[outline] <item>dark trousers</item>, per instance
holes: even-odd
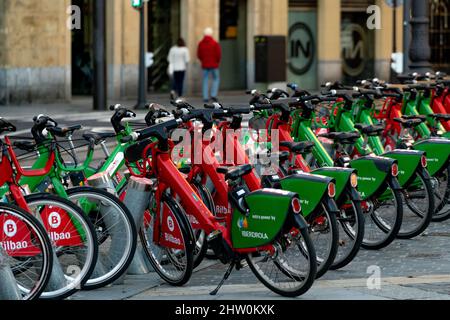
[[[177,94],[179,97],[183,96],[183,89],[184,85],[185,71],[175,71],[173,75],[173,89]]]

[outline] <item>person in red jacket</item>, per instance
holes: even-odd
[[[205,103],[209,102],[210,98],[213,102],[217,102],[219,100],[217,99],[220,83],[220,74],[219,70],[221,59],[222,54],[220,45],[213,37],[213,28],[206,28],[204,32],[204,37],[199,44],[197,54],[198,58],[201,62],[203,71],[203,98]],[[209,81],[210,75],[212,75],[213,81],[211,91],[211,97],[209,94]]]

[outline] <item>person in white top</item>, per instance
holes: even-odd
[[[184,82],[188,64],[190,60],[190,55],[189,50],[186,46],[184,39],[179,38],[176,45],[171,48],[168,55],[169,69],[169,75],[173,77],[172,89],[179,97],[183,96]]]

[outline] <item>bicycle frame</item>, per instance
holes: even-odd
[[[364,156],[374,154],[394,159],[398,161],[399,168],[398,181],[402,187],[406,187],[415,181],[410,179],[414,177],[417,170],[423,170],[422,163],[422,157],[425,156],[425,152],[421,151],[392,150],[386,153],[382,142],[379,136],[368,136],[366,141],[362,136],[354,145],[357,155]],[[355,124],[359,123],[367,125],[374,125],[372,114],[374,107],[373,100],[366,98],[360,98],[353,103],[353,110],[347,110],[341,107],[337,111],[340,121],[331,121],[335,126],[335,131],[347,131],[351,132],[356,131]],[[330,116],[333,117],[333,111]]]
[[[344,204],[348,199],[345,190],[350,189],[350,195],[352,200],[361,200],[359,193],[351,185],[352,175],[356,175],[356,169],[344,168],[333,167],[334,163],[330,166],[326,166],[312,171],[302,155],[298,154],[297,155],[291,154],[291,162],[294,168],[306,173],[310,173],[314,175],[323,176],[331,178],[335,181],[335,194],[336,203],[340,206]],[[278,130],[278,135],[280,142],[295,142],[290,133],[291,129],[291,126],[289,122],[282,120],[280,114],[275,113],[269,117],[266,123],[266,130],[270,133],[274,130]],[[315,135],[311,132],[311,136],[307,140],[315,142],[315,147],[312,152],[316,158],[323,157],[321,161],[325,162],[330,160],[332,162],[322,145]],[[308,126],[305,130],[306,133],[309,128]],[[269,135],[269,141],[271,138],[271,133]],[[321,149],[325,153],[320,153]]]
[[[380,196],[384,194],[386,190],[386,181],[390,178],[395,187],[400,189],[397,179],[391,175],[391,167],[398,162],[392,159],[370,155],[351,160],[349,164],[350,168],[356,169],[358,174],[358,190],[364,200],[374,196]],[[315,145],[313,153],[318,164],[321,166],[329,167],[334,165],[334,161],[326,151],[321,142],[314,133],[311,128],[314,117],[312,113],[304,118],[301,110],[296,110],[293,114],[294,119],[292,133],[295,141],[313,141]],[[352,125],[351,119],[342,113],[338,113],[336,117],[341,123],[345,123],[350,129]],[[347,132],[352,130],[343,130]]]
[[[225,226],[218,222],[215,217],[201,200],[188,181],[180,172],[176,167],[170,156],[170,151],[163,151],[158,148],[156,143],[150,143],[143,152],[144,156],[151,150],[151,159],[146,159],[144,163],[142,176],[157,176],[158,186],[155,196],[156,204],[156,212],[161,212],[161,205],[164,194],[169,191],[172,196],[178,198],[183,207],[189,208],[189,214],[193,216],[198,222],[202,230],[209,234],[216,230],[220,231],[229,247],[239,254],[246,254],[261,251],[269,251],[274,250],[269,241],[276,236],[283,225],[288,214],[293,194],[289,193],[276,193],[268,201],[272,202],[273,207],[279,206],[278,215],[282,219],[278,219],[269,231],[266,225],[261,226],[254,218],[251,213],[245,217],[236,207],[233,213],[226,216],[225,222]],[[266,228],[265,239],[257,239],[250,237],[246,240],[239,236],[237,229],[247,229],[252,223],[256,223],[252,228]],[[213,174],[213,169],[219,166],[218,162],[209,146],[205,146],[203,156],[203,161],[210,164],[207,169],[214,178],[221,180],[216,174]],[[246,200],[252,203],[250,210],[255,209],[257,212],[267,205],[267,201],[262,201],[262,207],[260,203],[251,201],[252,198],[259,197],[259,194],[253,193],[247,195]],[[164,225],[161,219],[155,219],[154,224],[154,242],[159,243],[160,230],[163,230]],[[244,218],[247,223],[238,224],[237,219]],[[281,215],[283,208],[287,208],[284,220]],[[225,185],[222,180],[223,191],[227,194],[229,193],[228,187],[225,191]],[[270,244],[255,246],[254,243],[262,243],[263,241]],[[239,248],[236,247],[236,239],[240,238],[239,242]],[[146,172],[146,168],[151,168],[151,172]],[[257,233],[256,230],[247,234]],[[194,174],[195,170],[191,172]]]
[[[415,143],[412,147],[413,150],[425,151],[427,159],[427,169],[430,175],[434,176],[438,175],[446,169],[450,160],[450,142],[448,139],[433,137],[431,131],[424,122],[414,129],[423,138]],[[406,115],[420,115],[416,108],[416,102],[420,99],[416,97],[411,93],[406,93],[402,104],[392,99],[388,99],[385,103],[382,110],[379,114],[374,113],[376,118],[381,120],[385,120],[387,124],[383,135],[386,140],[386,144],[390,145],[391,147],[396,145],[396,140],[400,136],[403,129],[401,125],[397,123],[392,119],[397,118],[401,118],[406,111]]]
[[[434,113],[439,114],[445,114],[450,113],[450,96],[449,88],[447,87],[445,88],[437,88],[433,91],[433,95],[431,103],[431,107]],[[450,131],[450,121],[441,120],[440,122],[446,131]]]

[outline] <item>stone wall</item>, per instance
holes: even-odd
[[[70,83],[71,79],[70,32],[66,25],[67,14],[66,10],[70,3],[70,0],[42,0],[38,1],[30,0],[12,1],[0,0],[0,53],[0,100],[0,104],[16,103],[47,102],[58,100],[70,100]]]

